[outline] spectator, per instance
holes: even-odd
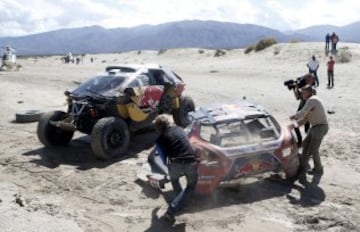
[[[330,55],[329,60],[327,63],[327,67],[328,83],[328,88],[333,88],[334,86],[334,68],[335,60],[334,62],[332,55],[331,57]]]
[[[330,36],[330,35],[328,32],[325,37],[325,50],[328,51],[329,51]]]
[[[295,114],[289,117],[292,120],[296,120],[300,126],[306,122],[309,122],[311,126],[309,132],[303,142],[303,150],[300,159],[299,182],[304,185],[307,185],[306,172],[306,168],[308,164],[310,157],[312,157],[314,162],[314,168],[308,173],[310,174],[323,175],[323,167],[320,160],[319,149],[322,141],[324,137],[328,131],[328,123],[326,113],[322,101],[316,96],[314,96],[312,88],[310,85],[305,85],[302,89],[301,93],[306,102],[303,108]]]
[[[334,31],[331,36],[332,48],[332,54],[336,54],[337,50],[337,44],[339,40],[339,37],[338,36]]]
[[[170,204],[164,216],[166,220],[172,223],[175,221],[175,216],[183,207],[186,202],[194,192],[198,177],[197,171],[198,167],[198,159],[183,129],[177,126],[170,126],[170,123],[165,115],[160,115],[155,118],[153,123],[156,129],[160,134],[156,141],[156,146],[167,160],[170,179],[174,190],[176,194],[176,196]],[[182,188],[178,179],[183,176],[186,177],[187,184],[185,189]]]
[[[308,61],[307,66],[309,69],[309,73],[313,74],[314,75],[315,85],[317,88],[319,85],[319,80],[317,75],[317,71],[319,67],[319,62],[314,55],[313,55],[309,62]]]

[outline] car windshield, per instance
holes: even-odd
[[[74,94],[79,95],[100,94],[106,96],[113,96],[118,92],[121,85],[126,79],[127,78],[123,76],[107,75],[100,75],[102,76],[97,76],[90,79],[83,83],[73,91]]]
[[[233,147],[237,146],[255,144],[278,139],[280,135],[280,128],[277,122],[273,118],[269,116],[270,117],[261,117],[248,119],[236,120],[220,122],[213,124],[205,124],[201,125],[200,137],[205,140],[215,145],[223,147]]]

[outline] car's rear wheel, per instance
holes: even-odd
[[[298,154],[296,155],[291,156],[293,157],[289,157],[289,159],[284,167],[285,168],[283,168],[287,178],[290,179],[291,179],[297,176],[299,171],[300,165],[300,158]]]
[[[106,160],[120,156],[127,152],[130,141],[130,135],[128,127],[126,123],[122,119],[114,117],[109,117],[107,118],[103,118],[98,121],[95,125],[91,133],[91,147],[96,157],[102,159]]]
[[[184,97],[180,97],[180,106],[179,108],[174,110],[173,113],[173,118],[176,125],[183,127],[185,127],[191,123],[191,121],[188,116],[189,112],[193,111],[195,110],[195,106],[194,102],[191,97],[186,96],[182,96]]]
[[[71,140],[73,136],[74,132],[74,131],[65,130],[55,126],[50,123],[52,121],[60,121],[66,118],[67,116],[68,115],[64,112],[60,111],[54,111],[43,114],[39,121],[37,128],[37,134],[39,141],[48,147],[59,146],[66,146]]]

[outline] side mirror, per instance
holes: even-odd
[[[68,90],[67,89],[64,93],[65,96],[70,96],[71,92]]]

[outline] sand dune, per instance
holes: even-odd
[[[0,225],[1,231],[182,231],[330,231],[360,231],[360,157],[360,102],[359,98],[360,44],[340,44],[339,48],[348,48],[352,55],[350,63],[335,63],[335,88],[327,89],[326,65],[327,57],[323,51],[324,43],[290,43],[274,45],[262,51],[245,54],[243,49],[228,50],[224,56],[214,57],[216,50],[196,49],[177,49],[162,51],[136,51],[127,53],[86,55],[82,64],[63,64],[58,56],[18,59],[22,67],[19,72],[0,72],[0,119]],[[168,228],[157,219],[166,210],[166,201],[171,198],[171,186],[160,193],[136,181],[136,173],[147,158],[150,148],[143,150],[133,149],[129,155],[123,159],[106,162],[98,161],[92,156],[87,137],[79,133],[69,147],[55,150],[45,149],[36,136],[36,123],[14,124],[14,114],[21,110],[36,109],[44,111],[65,109],[64,91],[75,87],[78,83],[103,70],[108,65],[120,63],[157,63],[173,68],[186,82],[186,94],[192,96],[197,106],[233,102],[244,98],[263,105],[284,125],[290,122],[288,118],[296,109],[298,104],[293,95],[283,84],[285,80],[297,78],[307,72],[306,63],[314,53],[320,61],[319,75],[320,85],[316,92],[324,101],[326,108],[333,110],[335,114],[329,114],[330,130],[321,147],[321,156],[326,170],[318,187],[303,189],[300,184],[292,188],[281,182],[268,179],[270,174],[242,180],[237,188],[219,190],[213,197],[196,198],[178,219],[173,228]],[[144,138],[140,138],[135,143],[142,143]],[[94,63],[90,63],[90,57],[95,58]]]

